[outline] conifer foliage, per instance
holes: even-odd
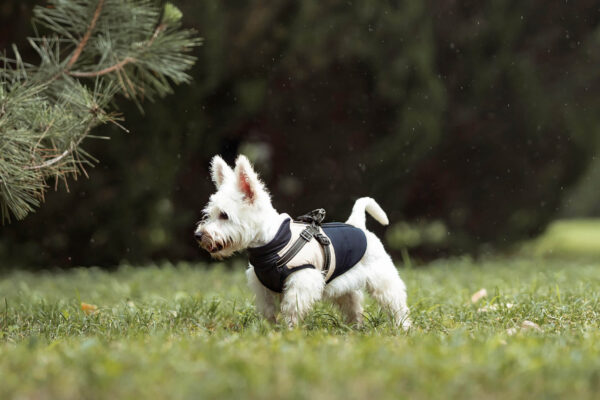
[[[172,84],[186,83],[191,79],[187,72],[196,60],[189,52],[201,43],[193,31],[180,28],[181,13],[172,5],[149,0],[50,0],[34,10],[34,25],[36,36],[28,39],[39,59],[39,64],[34,65],[24,62],[17,48],[13,46],[11,55],[0,55],[0,208],[2,221],[8,221],[13,216],[20,220],[41,204],[49,184],[56,186],[61,182],[67,185],[67,179],[86,174],[86,167],[93,165],[96,160],[81,147],[85,139],[93,137],[92,132],[97,125],[112,123],[124,128],[120,123],[121,117],[110,105],[115,95],[120,94],[140,105],[144,99],[152,100],[170,93]]]

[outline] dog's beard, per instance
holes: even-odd
[[[226,247],[218,251],[213,252],[209,252],[209,253],[212,258],[220,261],[231,256],[238,251],[242,250],[240,249],[235,249],[231,247]]]
[[[209,253],[212,258],[218,260],[222,260],[226,258],[231,256],[238,251],[243,250],[234,245],[235,241],[231,238],[225,238],[217,240],[212,239],[208,237],[204,238],[203,236],[203,240],[199,243],[202,248]]]

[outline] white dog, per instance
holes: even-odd
[[[258,311],[271,322],[276,320],[276,303],[280,301],[281,313],[290,327],[295,326],[318,300],[325,298],[333,300],[339,307],[349,323],[361,324],[362,320],[362,289],[366,288],[369,293],[379,304],[390,312],[396,325],[406,329],[410,328],[409,310],[406,304],[406,289],[390,257],[385,251],[381,241],[365,227],[365,211],[383,225],[388,225],[387,215],[373,199],[364,197],[357,200],[346,224],[335,223],[321,225],[295,222],[285,213],[281,214],[273,208],[269,194],[246,157],[240,154],[233,171],[218,155],[212,159],[211,174],[217,190],[211,197],[204,211],[205,217],[198,225],[195,236],[201,247],[210,252],[213,257],[219,259],[230,256],[236,252],[248,249],[251,263],[246,273],[250,287],[255,292]]]

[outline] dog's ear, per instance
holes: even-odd
[[[248,159],[243,155],[239,155],[236,160],[235,171],[234,171],[236,178],[238,188],[243,195],[245,199],[251,203],[253,203],[262,187],[262,184]]]
[[[217,189],[221,186],[225,179],[229,177],[229,176],[233,176],[233,171],[229,165],[219,156],[217,155],[212,158],[211,164],[211,176],[214,183]]]

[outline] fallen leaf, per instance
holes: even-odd
[[[97,311],[98,307],[95,305],[82,302],[81,305],[81,310],[87,315],[89,315],[94,313]]]
[[[520,331],[534,330],[538,331],[542,331],[541,327],[537,324],[533,322],[528,320],[524,320],[521,324],[520,328],[513,327],[508,329],[507,328],[507,333],[510,337]]]
[[[487,290],[484,288],[481,289],[473,294],[471,298],[472,303],[476,303],[482,298],[487,296]]]
[[[525,330],[532,329],[539,331],[543,331],[542,330],[539,325],[531,321],[526,320],[522,322],[521,327],[521,328]]]

